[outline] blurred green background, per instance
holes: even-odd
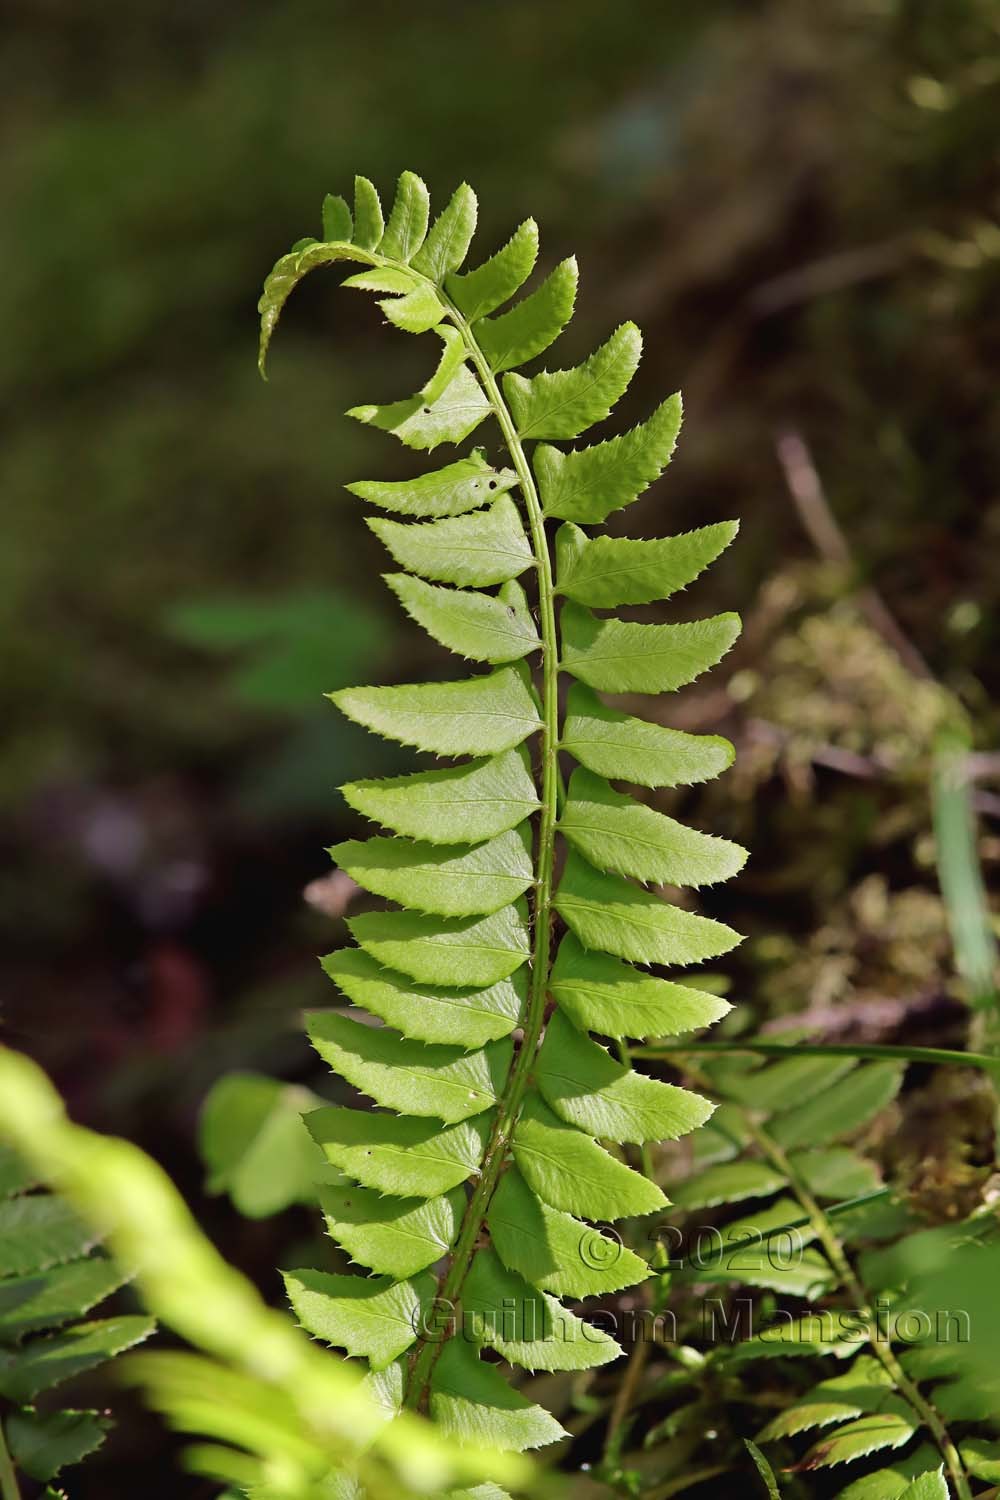
[[[557,350],[562,365],[582,356],[626,316],[643,326],[647,356],[616,421],[624,425],[682,386],[687,422],[670,474],[623,522],[633,534],[660,533],[738,515],[742,537],[684,609],[741,608],[747,633],[728,664],[672,703],[673,723],[730,734],[741,759],[721,785],[673,801],[686,818],[752,846],[749,871],[709,908],[750,935],[731,968],[732,993],[758,1025],[806,1015],[831,1035],[946,1040],[961,1012],[934,862],[929,792],[934,736],[955,726],[975,746],[986,877],[999,857],[996,743],[1000,623],[997,360],[1000,349],[1000,6],[993,0],[705,0],[696,7],[648,3],[348,4],[106,0],[102,7],[14,1],[0,58],[4,121],[0,372],[5,418],[0,460],[4,733],[0,746],[4,1035],[53,1070],[79,1118],[138,1137],[197,1195],[193,1126],[204,1091],[226,1067],[252,1066],[330,1090],[299,1037],[300,1008],[329,998],[313,955],[344,941],[345,883],[329,879],[324,847],[354,830],[336,784],[405,764],[340,721],[320,695],[340,685],[441,671],[442,655],[408,626],[378,576],[385,562],[344,482],[412,473],[412,455],[340,415],[348,405],[409,395],[433,356],[328,277],[311,277],[286,311],[266,386],[255,370],[255,301],[268,267],[296,238],[317,232],[320,199],[365,172],[388,195],[404,166],[424,176],[438,205],[465,178],[482,205],[473,259],[491,252],[529,212],[541,223],[544,268],[575,251],[583,266],[579,315]],[[263,1280],[292,1227],[239,1226],[219,1203],[201,1205],[210,1226]]]

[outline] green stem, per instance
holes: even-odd
[[[512,417],[494,375],[467,322],[456,308],[448,303],[450,316],[459,330],[500,426],[524,499],[538,575],[538,601],[542,656],[541,807],[535,855],[537,878],[533,902],[533,947],[529,993],[523,1019],[523,1038],[499,1099],[495,1126],[485,1154],[479,1180],[472,1194],[438,1296],[446,1314],[457,1313],[461,1292],[496,1187],[507,1157],[544,1029],[550,958],[555,831],[559,796],[558,647],[552,571],[542,509],[529,464]],[[425,1404],[441,1341],[420,1344],[410,1366],[405,1405],[416,1410]]]
[[[831,1044],[793,1043],[734,1040],[736,1041],[673,1043],[632,1049],[632,1056],[654,1058],[700,1054],[747,1053],[782,1057],[801,1056],[867,1058],[879,1060],[900,1059],[918,1063],[967,1066],[996,1071],[1000,1070],[1000,1056],[951,1049],[890,1044]]]
[[[21,1500],[21,1494],[11,1458],[6,1443],[2,1422],[0,1422],[0,1497],[4,1500]]]

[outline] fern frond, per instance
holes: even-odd
[[[721,1107],[696,1144],[700,1168],[674,1190],[676,1205],[688,1211],[739,1204],[739,1214],[718,1231],[725,1250],[706,1264],[700,1255],[681,1273],[681,1280],[751,1285],[816,1304],[834,1296],[826,1307],[797,1317],[787,1311],[735,1351],[735,1358],[828,1353],[850,1363],[843,1373],[826,1377],[787,1404],[756,1436],[763,1443],[812,1438],[795,1467],[808,1471],[835,1468],[879,1454],[883,1466],[848,1485],[841,1495],[861,1500],[907,1494],[970,1497],[971,1465],[990,1461],[952,1437],[951,1425],[994,1420],[998,1393],[969,1378],[965,1351],[941,1338],[923,1313],[916,1338],[907,1322],[906,1275],[894,1250],[872,1250],[881,1241],[912,1238],[915,1222],[904,1205],[888,1196],[872,1163],[846,1144],[893,1099],[904,1077],[901,1061],[860,1062],[847,1056],[797,1055],[790,1045],[790,1056],[764,1064],[746,1054],[716,1058],[692,1071]],[[959,1243],[977,1235],[998,1238],[993,1215],[989,1214],[945,1231]]]
[[[386,577],[406,613],[443,647],[490,669],[464,680],[346,689],[330,695],[346,716],[391,739],[461,763],[343,788],[348,804],[393,835],[343,842],[330,853],[358,883],[401,909],[361,913],[348,923],[358,947],[325,958],[326,972],[369,1020],[333,1011],[313,1014],[308,1031],[319,1054],[378,1108],[314,1110],[308,1129],[348,1184],[322,1192],[328,1231],[370,1276],[291,1272],[288,1289],[299,1319],[319,1338],[367,1359],[388,1408],[421,1407],[454,1435],[517,1449],[556,1441],[563,1431],[547,1413],[508,1386],[485,1350],[524,1370],[574,1370],[616,1359],[619,1347],[560,1301],[619,1291],[648,1277],[647,1261],[598,1225],[663,1208],[661,1189],[625,1162],[623,1146],[679,1137],[704,1123],[714,1106],[699,1094],[638,1073],[593,1037],[649,1037],[712,1024],[728,1004],[644,967],[692,965],[728,952],[740,939],[724,924],[665,901],[653,886],[703,887],[734,875],[746,856],[733,844],[686,827],[616,789],[619,780],[655,788],[707,781],[729,765],[733,749],[721,738],[686,734],[607,708],[593,691],[659,693],[684,685],[720,660],[739,633],[735,615],[695,623],[641,625],[590,612],[667,599],[691,583],[735,537],[732,521],[657,541],[589,536],[584,530],[635,499],[666,467],[680,427],[680,397],[672,397],[632,432],[571,451],[556,447],[607,418],[637,371],[643,341],[627,323],[578,366],[525,374],[520,367],[549,349],[572,317],[577,263],[567,259],[515,303],[538,258],[538,227],[528,219],[498,252],[470,271],[462,269],[475,224],[475,197],[463,184],[427,234],[428,200],[417,179],[404,173],[385,232],[377,194],[359,178],[352,221],[345,203],[328,199],[323,243],[303,243],[275,266],[261,297],[262,361],[286,296],[309,269],[342,260],[364,263],[345,284],[375,293],[389,322],[406,332],[435,331],[445,351],[423,391],[387,405],[355,407],[350,414],[418,449],[462,442],[492,416],[506,453],[493,463],[478,449],[408,481],[352,483],[350,492],[390,513],[368,521],[400,570]],[[458,1324],[430,1332],[423,1323],[442,1307]],[[578,762],[564,795],[558,756]],[[549,539],[546,515],[567,523]],[[560,710],[560,677],[570,690]]]

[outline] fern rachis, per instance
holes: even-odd
[[[532,274],[538,233],[531,219],[486,263],[461,272],[475,225],[475,196],[463,185],[430,229],[427,189],[405,172],[386,227],[373,186],[358,178],[353,215],[343,199],[326,199],[322,241],[302,241],[271,273],[262,296],[262,362],[286,296],[312,267],[347,259],[367,267],[345,283],[378,294],[387,319],[405,332],[436,331],[444,345],[436,370],[415,397],[349,413],[420,450],[465,441],[487,416],[496,420],[506,457],[496,468],[478,450],[412,482],[362,482],[349,488],[393,516],[369,522],[404,571],[387,578],[407,612],[442,644],[491,668],[466,681],[351,689],[330,695],[348,717],[420,751],[462,760],[457,766],[344,788],[350,803],[392,833],[333,851],[355,878],[405,909],[364,914],[350,923],[359,947],[325,961],[348,998],[388,1024],[362,1027],[337,1011],[313,1017],[310,1033],[322,1056],[381,1107],[376,1113],[324,1108],[307,1121],[345,1182],[328,1200],[330,1232],[374,1277],[299,1274],[288,1279],[294,1311],[316,1335],[367,1358],[390,1404],[424,1407],[449,1430],[507,1447],[534,1447],[560,1437],[559,1424],[506,1385],[476,1345],[528,1368],[586,1368],[621,1352],[611,1338],[580,1338],[577,1319],[556,1299],[611,1291],[645,1279],[647,1264],[591,1225],[662,1206],[662,1193],[603,1143],[639,1143],[685,1134],[712,1110],[699,1096],[634,1072],[589,1035],[648,1036],[711,1024],[727,1007],[712,997],[632,966],[692,964],[727,952],[739,939],[729,928],[666,903],[647,884],[701,885],[728,878],[745,857],[733,844],[696,833],[612,789],[609,777],[655,787],[704,781],[728,765],[732,749],[716,737],[684,735],[608,709],[594,691],[661,693],[690,682],[727,652],[739,629],[734,615],[683,625],[640,625],[590,612],[664,599],[691,581],[733,538],[732,522],[657,542],[588,536],[586,530],[638,497],[668,464],[681,418],[676,396],[632,432],[581,448],[558,448],[608,416],[638,367],[641,336],[626,323],[578,368],[525,376],[516,369],[545,351],[570,320],[576,288],[576,262],[564,261],[534,291],[502,310]],[[475,1340],[416,1336],[434,1301],[478,1320]],[[544,1333],[511,1337],[489,1330],[506,1302],[537,1309]],[[574,681],[560,721],[560,674]],[[564,789],[559,755],[579,765]],[[556,849],[561,838],[568,852],[558,883]],[[533,612],[521,580],[535,574]],[[584,1240],[607,1248],[587,1263]],[[551,545],[546,521],[562,522]],[[533,768],[525,747],[538,738]]]

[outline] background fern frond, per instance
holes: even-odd
[[[866,1062],[843,1056],[797,1055],[791,1042],[788,1057],[765,1063],[744,1053],[698,1063],[697,1077],[721,1103],[716,1116],[694,1144],[700,1167],[673,1193],[677,1204],[688,1211],[738,1209],[717,1231],[719,1250],[706,1256],[698,1247],[679,1272],[680,1281],[747,1285],[813,1304],[815,1311],[800,1315],[785,1307],[730,1358],[830,1355],[846,1367],[792,1393],[755,1438],[766,1445],[807,1439],[808,1445],[795,1459],[796,1468],[815,1472],[875,1458],[879,1466],[841,1491],[853,1500],[918,1493],[971,1497],[969,1477],[990,1462],[974,1424],[995,1421],[996,1395],[971,1376],[960,1311],[931,1321],[912,1282],[913,1244],[943,1234],[956,1252],[962,1245],[1000,1243],[995,1217],[990,1211],[943,1230],[924,1231],[908,1206],[881,1185],[874,1163],[849,1144],[889,1105],[904,1079],[902,1061]]]
[[[38,1189],[35,1177],[23,1158],[0,1144],[0,1425],[14,1466],[31,1480],[47,1482],[100,1447],[111,1424],[106,1413],[60,1407],[47,1394],[65,1381],[88,1372],[147,1338],[155,1325],[144,1315],[88,1316],[128,1280],[128,1275],[96,1248],[100,1236],[62,1198]]]

